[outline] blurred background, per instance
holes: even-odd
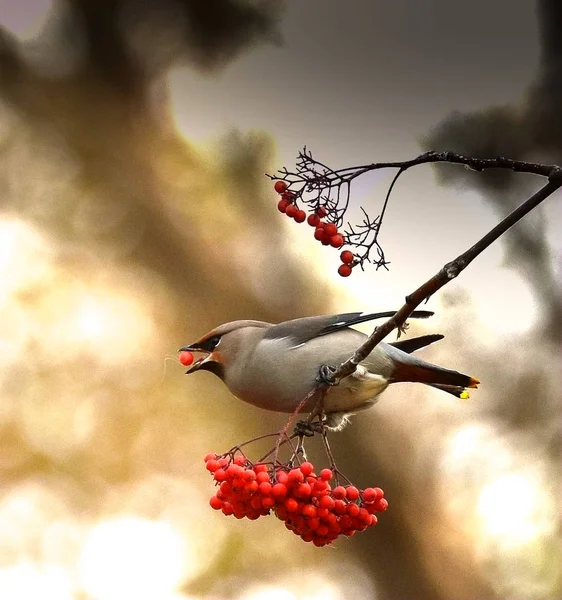
[[[248,438],[277,429],[286,419],[239,403],[207,372],[185,379],[175,351],[219,323],[243,317],[274,321],[329,312],[397,309],[407,294],[468,247],[543,183],[536,177],[507,173],[475,174],[455,166],[409,170],[396,187],[380,240],[391,263],[390,272],[367,270],[343,281],[336,275],[338,252],[313,243],[310,228],[285,220],[276,210],[277,197],[264,173],[291,166],[305,144],[319,160],[336,168],[375,161],[410,159],[426,149],[448,149],[483,157],[500,156],[562,164],[562,6],[555,0],[389,1],[97,0],[0,0],[0,599],[5,600],[174,600],[208,598],[240,600],[393,599],[562,599],[561,466],[562,216],[560,191],[492,247],[426,306],[437,314],[425,323],[412,323],[410,334],[443,332],[447,339],[423,352],[423,357],[482,379],[468,403],[409,383],[390,389],[376,408],[361,415],[331,443],[341,469],[359,486],[381,485],[391,504],[376,528],[322,550],[305,544],[274,518],[240,522],[212,511],[207,502],[214,489],[201,459],[207,451],[222,452]],[[392,174],[380,172],[355,183],[353,220],[360,204],[376,215]]]

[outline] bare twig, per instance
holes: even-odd
[[[305,147],[298,155],[295,171],[282,168],[277,175],[268,175],[272,179],[282,179],[289,185],[296,202],[302,202],[313,212],[322,206],[327,210],[327,219],[339,228],[343,226],[345,215],[350,203],[350,193],[352,182],[359,177],[370,172],[388,168],[397,170],[387,193],[379,215],[371,219],[363,208],[364,219],[362,224],[349,225],[341,231],[345,244],[354,249],[355,257],[352,266],[358,265],[363,269],[365,263],[372,263],[378,268],[389,265],[379,241],[379,236],[389,199],[395,185],[402,174],[412,167],[429,163],[448,163],[460,165],[475,171],[494,169],[504,169],[552,178],[553,174],[559,171],[558,166],[510,159],[504,157],[488,158],[475,158],[448,151],[438,152],[432,151],[424,153],[413,159],[404,161],[381,162],[338,169],[334,169],[315,159]]]
[[[353,373],[356,368],[392,330],[402,327],[406,320],[417,307],[441,288],[455,278],[480,254],[523,217],[549,196],[562,186],[562,169],[558,167],[550,167],[549,182],[511,213],[468,250],[449,263],[445,264],[439,272],[408,296],[404,305],[395,314],[379,327],[377,327],[365,342],[356,351],[353,356],[339,366],[331,377],[332,382],[337,382]]]

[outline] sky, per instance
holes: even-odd
[[[422,151],[418,140],[452,111],[472,111],[519,100],[535,76],[539,58],[537,24],[534,3],[502,0],[465,3],[436,0],[421,3],[402,0],[391,2],[356,1],[347,3],[344,11],[338,1],[312,0],[305,2],[289,0],[281,27],[283,43],[258,47],[212,78],[179,66],[170,74],[170,90],[177,126],[190,139],[212,144],[229,128],[268,131],[277,143],[278,166],[294,167],[296,152],[306,145],[320,161],[336,167],[380,161],[412,158]],[[403,296],[472,244],[498,221],[476,192],[438,187],[430,167],[419,167],[405,175],[395,191],[381,239],[391,264],[391,272],[355,274],[345,286],[361,297],[369,289],[377,292],[377,309],[399,304]],[[484,319],[494,331],[519,331],[531,323],[536,307],[528,291],[517,275],[502,268],[500,245],[488,249],[462,277],[458,284],[472,291]],[[392,173],[382,173],[358,181],[353,191],[355,207],[361,203],[376,215]],[[553,220],[550,236],[553,240],[556,224],[562,222],[560,207],[547,207]],[[300,229],[299,248],[304,253],[314,252],[307,233]],[[326,262],[326,270],[334,272],[334,257],[325,253],[317,259]],[[512,319],[505,319],[507,306],[517,297]],[[522,307],[529,319],[515,319]],[[345,308],[357,308],[356,300],[349,300]]]

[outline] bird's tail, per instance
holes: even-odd
[[[445,391],[460,398],[465,398],[469,396],[465,388],[476,388],[480,382],[479,380],[456,371],[443,368],[420,360],[408,355],[406,360],[395,363],[395,369],[392,376],[391,382],[420,382]]]

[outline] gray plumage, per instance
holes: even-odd
[[[393,316],[394,312],[383,313],[347,313],[336,315],[300,318],[275,325],[259,321],[236,321],[219,326],[194,343],[179,349],[206,353],[187,371],[209,370],[222,379],[232,393],[240,399],[263,409],[291,413],[317,384],[320,365],[338,366],[350,357],[365,340],[366,335],[349,326],[378,318]],[[391,343],[381,342],[358,367],[356,372],[329,390],[324,400],[324,409],[330,425],[336,428],[347,420],[346,415],[372,406],[390,383],[405,381],[421,382],[458,396],[468,387],[476,387],[479,380],[420,360],[411,353],[444,337],[439,333],[409,339],[404,339]],[[417,311],[411,316],[425,318],[433,314],[427,311]],[[303,412],[309,412],[314,407],[314,399],[304,406]]]

